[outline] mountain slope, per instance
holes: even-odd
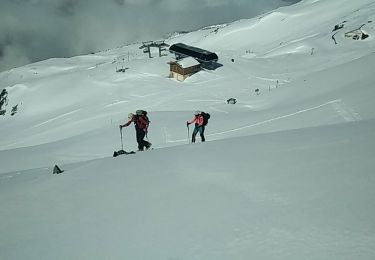
[[[64,59],[51,59],[0,73],[0,88],[7,90],[6,113],[0,120],[0,259],[253,259],[371,259],[375,258],[374,191],[375,113],[373,100],[375,96],[373,68],[375,64],[374,41],[374,2],[367,0],[348,1],[322,0],[306,0],[252,19],[204,28],[194,32],[173,36],[165,41],[170,44],[181,42],[214,51],[218,54],[221,66],[214,70],[203,70],[182,82],[167,78],[171,54],[159,58],[155,52],[151,60],[136,44],[95,54]],[[127,114],[141,108],[148,111],[151,122],[149,137],[156,150],[113,158],[113,151],[121,149],[119,125],[126,121]],[[190,145],[189,140],[192,130],[185,126],[195,110],[208,111],[211,117],[205,133],[207,142]],[[136,150],[135,133],[132,126],[122,130],[124,150]],[[361,26],[368,37],[360,41],[345,37],[346,33]],[[57,163],[64,171],[61,175],[52,175],[52,168]],[[234,106],[225,103],[231,96],[239,101]],[[116,68],[127,67],[126,73],[116,73]],[[10,115],[10,109],[17,105],[16,115]],[[332,32],[336,25],[344,26]]]

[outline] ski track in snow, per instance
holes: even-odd
[[[352,111],[343,103],[341,99],[336,99],[338,100],[333,100],[319,105],[314,107],[309,108],[297,111],[293,113],[273,118],[259,122],[250,125],[246,125],[242,127],[232,129],[225,131],[209,134],[206,136],[216,136],[241,131],[250,128],[262,125],[279,120],[291,117],[307,112],[318,109],[324,107],[328,105],[332,106],[335,111],[347,122],[353,121],[357,121],[361,120],[360,115]],[[181,139],[177,140],[169,140],[166,142],[171,143],[186,142],[186,139]]]
[[[122,104],[127,103],[130,101],[124,100],[122,101],[115,101],[112,103],[105,105],[104,108],[106,108]]]
[[[209,102],[222,103],[223,101],[223,100],[207,99],[189,99],[191,100],[187,100],[187,102]]]
[[[222,113],[229,114],[229,112],[227,111],[222,110],[211,106],[208,108],[212,110],[212,111],[216,111]]]
[[[347,106],[344,102],[340,101],[332,104],[333,109],[347,122],[358,121],[362,120],[361,116],[356,112],[351,109],[352,108],[347,107]]]
[[[343,104],[342,100],[333,100],[311,108],[300,110],[296,112],[289,114],[273,118],[253,124],[233,129],[226,131],[210,134],[206,136],[213,136],[225,134],[238,131],[256,126],[262,125],[268,123],[278,120],[283,119],[297,115],[314,110],[318,109],[325,106],[330,105],[334,107],[334,108],[345,121],[356,121],[360,120],[360,116],[355,114],[354,113],[349,111]]]
[[[335,107],[335,110],[341,112],[339,113],[341,116],[345,115],[345,120],[348,121],[352,121],[354,120],[349,120],[349,116],[346,116],[351,113],[344,112],[349,110],[342,109],[345,107],[342,105],[342,100],[333,100],[323,104],[310,108],[305,109],[289,114],[273,118],[253,124],[221,132],[210,134],[206,136],[215,136],[243,130],[249,128],[265,124],[282,119],[288,118],[297,115],[314,110],[318,109],[325,106],[330,105]],[[337,108],[337,107],[342,108],[339,110]],[[350,118],[353,119],[353,117]]]
[[[32,128],[40,127],[41,126],[57,120],[72,114],[76,113],[82,109],[78,109],[61,115],[48,120],[34,126]]]

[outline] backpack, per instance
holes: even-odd
[[[227,100],[227,104],[236,104],[237,102],[238,101],[234,98],[230,98]]]
[[[208,121],[210,118],[210,114],[205,112],[201,112],[201,114],[203,117],[203,126],[206,126],[208,122]]]
[[[148,127],[150,121],[147,115],[147,111],[143,110],[136,110],[135,115],[135,122],[138,127],[143,129]]]

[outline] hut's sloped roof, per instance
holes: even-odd
[[[195,58],[199,61],[204,62],[217,62],[218,58],[218,57],[215,53],[205,50],[195,47],[180,43],[177,43],[170,46],[169,51],[175,53],[185,56],[189,56]]]
[[[186,68],[198,65],[200,65],[200,63],[195,59],[191,57],[186,57],[186,58],[176,61],[176,63],[180,65],[182,68]]]

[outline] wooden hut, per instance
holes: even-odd
[[[169,62],[170,68],[170,78],[174,78],[180,81],[183,81],[188,77],[201,70],[201,65],[198,61],[191,57],[187,57],[185,58],[180,60],[174,61]]]

